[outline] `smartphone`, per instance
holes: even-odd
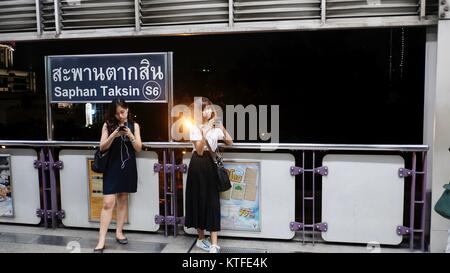
[[[127,128],[127,126],[123,126],[125,125],[119,127],[119,131],[125,131],[125,128]]]

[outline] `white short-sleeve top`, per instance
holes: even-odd
[[[211,126],[204,124],[206,125],[195,126],[191,126],[190,133],[190,141],[198,141],[202,139],[202,134],[200,130],[204,131],[203,132],[203,133],[207,132],[206,135],[206,140],[207,138],[209,144],[214,151],[217,149],[218,145],[218,141],[224,139],[224,135],[223,131],[219,128],[212,128]],[[208,151],[209,150],[205,144],[204,150]],[[195,151],[195,146],[193,143],[193,151]]]

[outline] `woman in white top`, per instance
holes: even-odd
[[[218,231],[220,231],[220,202],[218,188],[218,177],[215,164],[206,145],[206,140],[214,151],[217,149],[219,139],[223,141],[230,146],[233,142],[231,137],[222,124],[216,124],[216,113],[211,102],[206,98],[202,98],[202,124],[196,124],[191,127],[190,134],[190,141],[193,142],[194,148],[188,170],[186,189],[186,201],[185,226],[189,228],[196,228],[198,232],[198,237],[196,246],[211,253],[216,253],[220,251],[218,244]],[[211,243],[205,237],[205,230],[209,231],[211,235]]]

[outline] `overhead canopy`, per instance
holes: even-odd
[[[0,41],[18,40],[110,37],[144,35],[166,35],[241,32],[276,31],[311,29],[383,27],[400,26],[433,25],[437,23],[438,1],[411,0],[258,0],[108,0],[18,0],[0,0]]]

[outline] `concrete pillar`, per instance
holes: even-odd
[[[426,85],[425,91],[429,105],[424,106],[428,113],[424,117],[430,119],[432,115],[432,124],[426,124],[423,130],[433,130],[425,132],[427,144],[431,145],[431,152],[430,156],[431,164],[431,174],[430,178],[432,195],[430,212],[431,211],[430,252],[444,252],[447,244],[448,232],[450,228],[450,220],[446,219],[435,213],[433,208],[443,191],[442,186],[450,181],[450,154],[449,150],[450,144],[450,20],[439,20],[437,32],[436,76],[435,89],[435,93],[427,88],[432,88],[431,77],[427,87]],[[434,100],[433,104],[430,100]]]

